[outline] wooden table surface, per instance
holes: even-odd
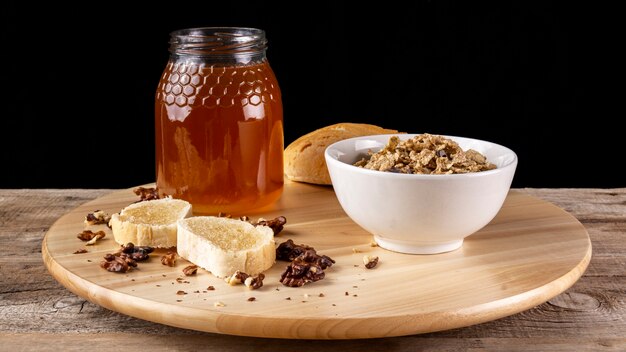
[[[65,189],[61,190],[0,190],[0,328],[0,351],[46,351],[147,350],[196,351],[200,350],[223,351],[245,350],[266,351],[320,351],[331,350],[354,351],[444,351],[448,350],[557,351],[626,351],[626,188],[616,189],[525,189],[521,191],[554,203],[577,217],[587,227],[593,246],[593,257],[585,274],[573,287],[548,302],[527,311],[495,321],[459,329],[413,336],[367,340],[314,341],[265,339],[213,334],[175,328],[137,319],[107,310],[76,296],[55,281],[44,267],[41,256],[41,242],[48,228],[61,216],[76,206],[105,194],[112,190]]]

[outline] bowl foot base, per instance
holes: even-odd
[[[408,242],[391,240],[377,236],[374,236],[376,243],[381,247],[388,250],[408,254],[435,254],[453,251],[461,247],[464,239],[447,242],[437,243],[412,243]]]

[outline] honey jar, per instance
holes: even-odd
[[[173,31],[170,36],[170,57],[157,87],[155,109],[156,183],[160,196],[169,196],[190,201],[195,213],[209,214],[226,213],[235,215],[271,204],[280,197],[283,186],[283,113],[280,89],[266,56],[267,41],[263,30],[251,28],[209,27]]]

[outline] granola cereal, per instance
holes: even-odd
[[[353,165],[368,169],[398,173],[413,174],[453,174],[485,171],[495,169],[496,165],[489,163],[484,155],[472,149],[465,151],[454,141],[439,135],[421,134],[402,142],[398,136],[392,136],[385,147],[376,153],[369,152],[367,157],[358,161]]]

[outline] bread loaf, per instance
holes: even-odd
[[[177,251],[180,256],[210,272],[220,278],[225,278],[239,271],[255,276],[271,267],[275,261],[275,244],[273,230],[267,226],[255,226],[245,221],[221,217],[199,216],[180,220],[178,224],[178,234]]]
[[[331,144],[341,140],[359,136],[363,136],[379,134],[394,134],[399,132],[397,130],[385,129],[376,125],[351,123],[339,123],[316,130],[301,137],[290,144],[284,151],[284,172],[287,178],[294,181],[325,185],[331,185],[331,180],[327,168],[324,156],[325,149]]]
[[[119,214],[113,214],[110,221],[111,226],[115,241],[120,244],[126,244],[130,242],[138,246],[147,246],[165,248],[176,246],[177,242],[177,221],[191,215],[192,211],[191,204],[183,200],[168,198],[141,202],[132,204],[123,209]]]

